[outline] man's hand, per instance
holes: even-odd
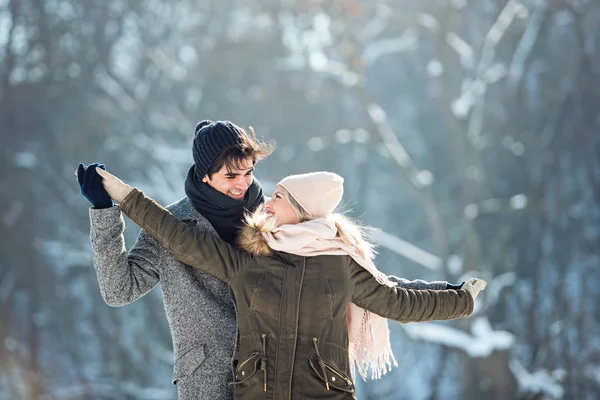
[[[76,172],[77,179],[80,186],[81,194],[91,203],[94,208],[98,209],[109,208],[113,206],[111,198],[105,189],[102,183],[102,177],[96,172],[96,168],[105,169],[105,165],[96,163],[90,164],[87,168],[82,164],[80,163]]]
[[[117,177],[98,167],[96,167],[97,173],[103,178],[102,182],[105,189],[108,193],[112,199],[119,203],[121,203],[125,198],[134,188],[126,184]]]
[[[487,285],[487,284],[484,280],[476,278],[472,278],[463,284],[462,288],[469,292],[473,298],[474,301],[478,295],[480,291],[484,290]]]

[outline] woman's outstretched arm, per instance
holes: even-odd
[[[470,281],[464,284],[462,289],[456,290],[416,290],[399,287],[388,287],[379,283],[371,274],[350,258],[349,273],[353,285],[351,301],[357,305],[381,316],[401,322],[411,322],[455,319],[468,316],[473,312],[474,300],[478,293],[485,285],[484,281],[474,280],[482,283],[474,287],[475,283]]]
[[[179,260],[213,276],[218,279],[229,283],[233,280],[242,265],[250,260],[250,255],[241,251],[214,235],[203,232],[179,220],[159,204],[138,189],[133,188],[111,174],[98,168],[98,172],[103,178],[103,183],[111,198],[120,203],[121,210],[130,218],[159,241]]]

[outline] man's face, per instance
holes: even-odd
[[[202,182],[206,183],[216,190],[236,200],[242,200],[245,196],[248,189],[252,182],[254,163],[252,159],[247,159],[240,162],[240,167],[244,167],[241,169],[236,169],[228,170],[225,165],[217,172],[212,175],[212,178],[209,178],[208,174],[203,177]]]

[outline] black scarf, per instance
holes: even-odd
[[[243,222],[243,216],[246,211],[251,212],[255,211],[257,207],[264,202],[264,198],[262,188],[256,179],[253,179],[251,184],[243,200],[236,200],[218,191],[202,181],[202,177],[198,177],[195,172],[195,168],[193,165],[189,170],[185,182],[185,191],[195,209],[209,221],[222,239],[234,245]]]

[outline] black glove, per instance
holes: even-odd
[[[448,290],[452,289],[454,290],[458,290],[462,289],[462,285],[463,286],[465,282],[460,283],[462,284],[456,284],[458,285],[447,283],[447,285],[446,289]]]
[[[90,164],[86,169],[81,162],[78,166],[77,175],[81,190],[81,194],[88,200],[89,200],[93,207],[97,209],[109,208],[113,206],[113,203],[111,198],[106,191],[102,183],[102,177],[96,172],[96,167],[106,170],[104,164],[94,163]]]

